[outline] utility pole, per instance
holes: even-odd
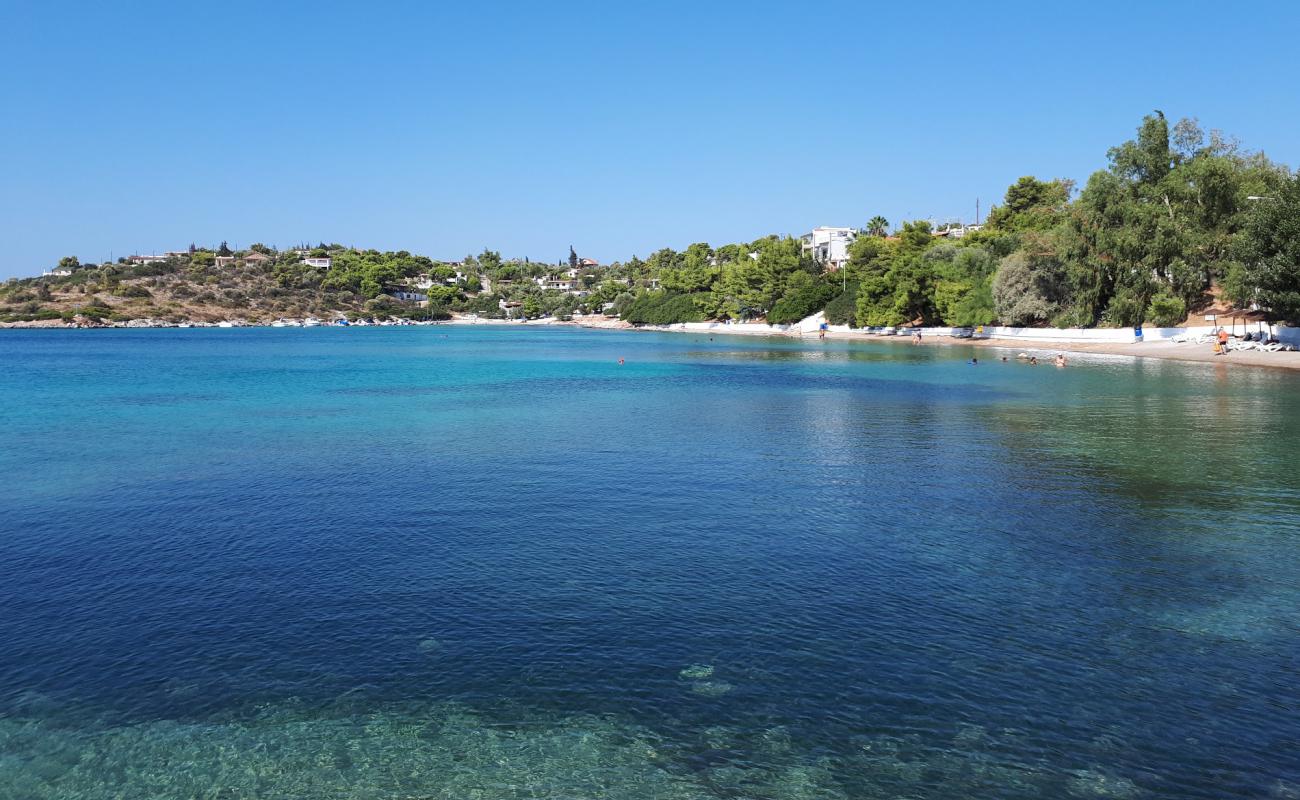
[[[980,198],[976,197],[976,217],[975,224],[978,225],[980,224]]]

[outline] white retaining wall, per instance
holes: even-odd
[[[666,326],[667,328],[695,332],[706,332],[724,334],[730,333],[753,334],[764,334],[773,335],[790,333],[795,326],[789,325],[770,325],[755,323],[692,322],[691,322],[676,325]]]

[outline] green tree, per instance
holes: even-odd
[[[933,302],[939,320],[946,324],[956,326],[971,326],[991,323],[996,317],[991,290],[996,263],[992,255],[982,247],[957,247],[950,244],[943,244],[931,249],[924,256],[925,263],[932,274]]]
[[[1194,309],[1215,280],[1224,281],[1231,265],[1233,241],[1246,222],[1245,195],[1265,192],[1283,179],[1282,172],[1262,155],[1243,155],[1216,133],[1207,138],[1194,120],[1181,120],[1172,132],[1160,111],[1143,119],[1136,138],[1109,150],[1110,169],[1093,174],[1068,216],[1059,241],[1071,288],[1071,320],[1088,325],[1100,317],[1115,325],[1141,321],[1155,296],[1160,296],[1161,317],[1167,318],[1177,307],[1163,298],[1167,294]]]
[[[849,261],[842,269],[847,273],[847,280],[852,281],[881,275],[888,270],[894,256],[896,245],[877,237],[859,237],[848,247]]]
[[[884,217],[880,215],[876,215],[867,222],[866,231],[870,237],[883,237],[887,235],[889,226],[888,220]]]
[[[660,284],[664,289],[684,293],[711,292],[722,271],[712,263],[713,252],[707,243],[692,244],[684,253],[679,255],[670,250],[657,252],[652,258],[659,267],[659,276]],[[662,255],[662,262],[656,258]]]
[[[1008,188],[1003,203],[990,211],[986,223],[992,229],[1015,232],[1028,229],[1043,230],[1053,227],[1059,220],[1069,201],[1073,186],[1073,181],[1061,179],[1050,181],[1041,181],[1031,176],[1024,176]]]
[[[1244,305],[1254,303],[1265,309],[1273,318],[1293,324],[1300,324],[1300,172],[1291,175],[1269,195],[1257,196],[1246,218],[1244,228],[1235,241],[1232,255],[1236,257],[1224,287],[1232,299]]]

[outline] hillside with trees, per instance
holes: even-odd
[[[281,252],[257,243],[246,250],[194,247],[152,263],[83,264],[69,256],[43,277],[9,281],[0,288],[0,322],[64,321],[97,322],[243,319],[259,323],[285,316],[446,318],[457,311],[491,317],[566,317],[579,313],[614,313],[635,325],[723,319],[792,323],[824,309],[829,322],[863,327],[911,324],[965,326],[989,324],[1072,327],[1178,324],[1216,300],[1262,308],[1275,320],[1300,323],[1300,176],[1187,118],[1171,127],[1160,111],[1143,118],[1134,138],[1109,149],[1107,163],[1078,190],[1073,181],[1025,176],[1011,184],[982,227],[957,238],[922,221],[905,221],[891,232],[887,219],[874,215],[858,232],[842,268],[830,272],[793,237],[773,236],[715,247],[703,242],[605,266],[580,258],[574,247],[554,264],[503,257],[492,249],[451,263],[419,255],[326,245]]]

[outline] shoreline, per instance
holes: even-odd
[[[985,338],[955,338],[938,334],[923,336],[920,346],[966,346],[1029,353],[1043,359],[1059,353],[1074,353],[1221,365],[1247,366],[1300,371],[1300,352],[1232,351],[1224,355],[1214,355],[1211,344],[1179,343],[1166,340],[1137,343],[1027,340],[992,336]],[[570,327],[597,330],[685,334],[689,335],[767,337],[803,340],[816,338],[813,331],[805,332],[795,325],[783,330],[764,326],[742,327],[738,325],[696,330],[675,326],[637,326],[615,318],[513,321],[457,317],[450,320],[390,326],[394,327],[435,326]],[[137,325],[74,326],[51,320],[41,322],[0,324],[0,329],[17,330],[46,330],[149,329],[175,326]],[[905,334],[890,336],[832,329],[827,332],[826,340],[874,342],[900,346],[915,346]],[[215,328],[215,325],[194,325],[195,328]],[[242,325],[237,327],[269,327],[260,325]]]

